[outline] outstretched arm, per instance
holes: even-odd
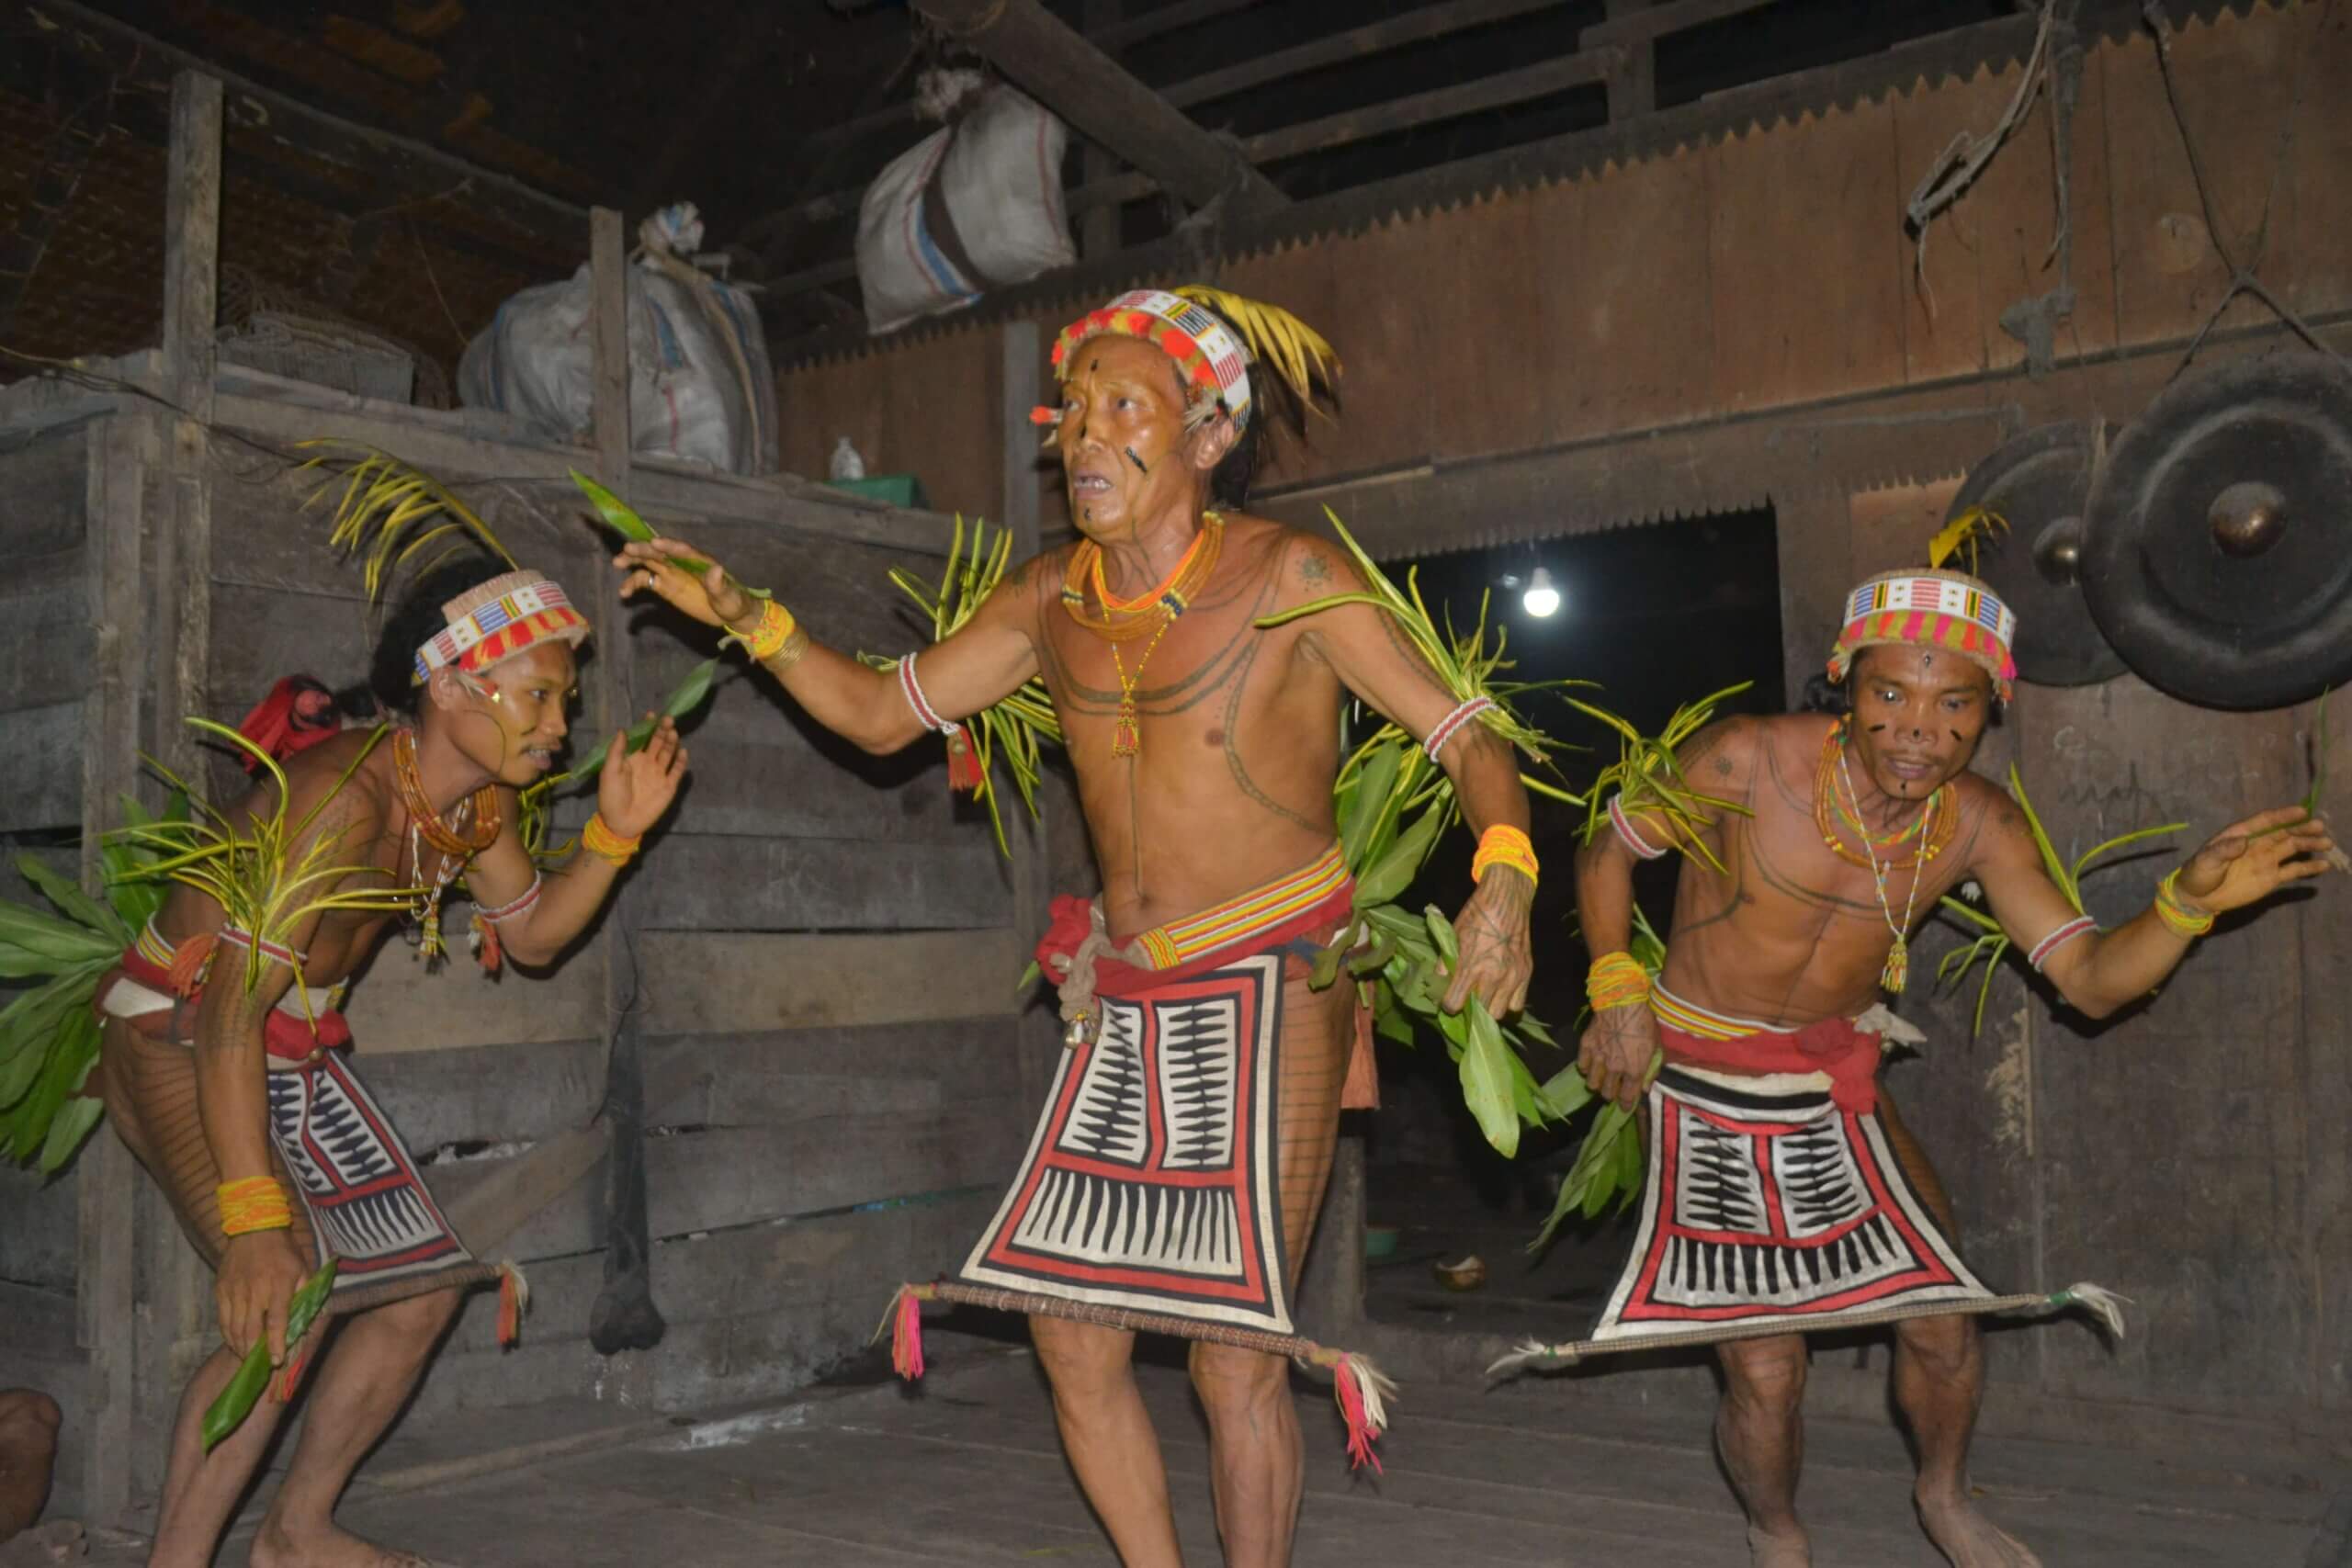
[[[521,841],[513,794],[502,788],[504,808],[501,833],[467,867],[468,889],[478,908],[495,924],[500,943],[517,962],[537,967],[553,963],[602,908],[625,861],[583,851],[543,880]],[[689,760],[673,719],[662,716],[644,748],[628,753],[624,733],[613,736],[599,774],[598,815],[614,837],[634,841],[657,824],[673,801]]]
[[[2023,821],[2013,809],[1995,812],[1971,868],[2010,940],[2056,987],[2070,1005],[2093,1019],[2103,1018],[2155,988],[2181,961],[2194,939],[2165,919],[2155,904],[2110,931],[2099,932],[2076,912],[2047,874]],[[2258,902],[2282,887],[2330,869],[2323,856],[2334,846],[2324,823],[2298,806],[2265,812],[2229,828],[2197,852],[2177,873],[2173,886],[2177,907],[2190,923]]]
[[[933,648],[920,651],[919,683],[932,708],[944,719],[960,719],[992,705],[1039,671],[1028,587],[1037,564],[1035,560],[1012,575],[962,628]],[[888,754],[907,746],[924,731],[895,672],[877,671],[810,637],[798,626],[762,663],[814,719],[871,754]],[[626,546],[614,563],[626,575],[621,592],[625,599],[648,590],[705,625],[720,626],[748,638],[760,630],[769,604],[745,593],[715,564],[699,579],[672,563],[671,557],[708,559],[692,545],[667,538]]]
[[[1348,691],[1423,742],[1456,712],[1459,704],[1386,612],[1365,604],[1333,606],[1311,617],[1302,637],[1301,650],[1329,664]],[[1475,991],[1498,1017],[1521,1009],[1532,967],[1529,917],[1535,883],[1512,866],[1490,865],[1455,920],[1459,963],[1442,1005],[1455,1012]],[[1528,797],[1510,746],[1476,718],[1457,724],[1444,739],[1436,757],[1454,784],[1456,800],[1474,834],[1501,826],[1525,832],[1531,820]],[[1301,537],[1283,570],[1283,602],[1291,605],[1363,585],[1351,559],[1324,541]]]

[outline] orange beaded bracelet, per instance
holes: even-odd
[[[1538,863],[1529,837],[1522,829],[1498,823],[1487,829],[1482,835],[1472,865],[1474,882],[1481,881],[1489,865],[1503,864],[1521,872],[1532,885],[1538,878]]]
[[[290,1203],[284,1190],[273,1177],[257,1177],[218,1184],[216,1193],[223,1235],[231,1237],[259,1231],[291,1227]]]

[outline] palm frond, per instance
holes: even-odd
[[[1041,774],[1043,744],[1063,745],[1065,740],[1051,699],[1041,681],[1033,677],[1012,694],[962,721],[978,781],[974,795],[988,809],[999,850],[1010,857],[995,779],[995,761],[1002,758],[1033,819],[1037,814],[1035,789]],[[893,568],[888,576],[929,620],[933,644],[943,641],[967,625],[1001,584],[1011,563],[1013,540],[1010,528],[999,531],[991,541],[985,520],[975,519],[968,530],[959,513],[955,519],[949,557],[936,585],[902,569]],[[860,655],[870,667],[894,671],[899,660],[877,656]]]
[[[1563,698],[1573,706],[1615,728],[1621,739],[1621,757],[1596,776],[1589,799],[1582,840],[1589,844],[1605,819],[1605,800],[1614,792],[1626,810],[1664,824],[1672,845],[1698,857],[1718,873],[1726,869],[1705,840],[1704,833],[1715,824],[1714,812],[1751,815],[1746,807],[1691,788],[1679,767],[1679,748],[1713,720],[1717,705],[1749,689],[1752,682],[1740,682],[1679,707],[1658,737],[1645,737],[1624,720],[1570,695]]]
[[[380,598],[391,570],[426,544],[458,529],[514,570],[518,564],[486,522],[444,484],[431,475],[373,446],[322,438],[297,443],[300,448],[319,450],[297,470],[322,469],[328,476],[303,502],[306,509],[334,493],[342,480],[331,525],[330,542],[334,547],[364,559],[364,580],[370,600]],[[432,518],[443,519],[442,524],[403,542],[413,525]]]
[[[1941,570],[1964,552],[1967,561],[1967,570],[1973,575],[1977,573],[1980,544],[2009,527],[2006,519],[1984,507],[1972,507],[1951,519],[1930,539],[1928,551],[1929,567]]]
[[[1257,359],[1275,370],[1306,404],[1311,407],[1313,382],[1318,376],[1327,382],[1339,366],[1338,356],[1325,338],[1286,310],[1208,286],[1195,285],[1176,288],[1176,294],[1207,307],[1231,323]]]

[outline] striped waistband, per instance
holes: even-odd
[[[1761,1034],[1790,1032],[1773,1024],[1719,1013],[1686,1001],[1658,984],[1653,983],[1650,1004],[1656,1016],[1663,1022],[1685,1033],[1702,1040],[1727,1041]]]
[[[1135,941],[1153,970],[1173,969],[1208,953],[1272,930],[1311,909],[1346,886],[1351,878],[1340,849],[1336,844],[1301,871],[1203,912],[1141,933]]]

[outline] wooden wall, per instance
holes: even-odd
[[[1770,125],[1744,125],[1537,187],[1484,197],[1208,266],[1219,285],[1284,305],[1329,334],[1345,361],[1342,410],[1271,483],[1329,486],[1293,510],[1311,518],[1326,502],[1391,555],[1624,524],[1688,510],[1691,479],[1625,454],[1605,496],[1566,495],[1516,509],[1463,507],[1437,482],[1502,459],[2017,371],[2024,348],[1997,324],[2005,309],[2056,287],[2057,181],[2046,97],[2041,96],[1969,193],[1930,231],[1923,267],[1903,224],[1909,194],[1958,132],[1989,130],[2018,89],[2019,67],[1928,81]],[[2338,176],[2352,151],[2352,16],[2301,0],[2181,25],[2172,42],[2172,68],[2225,233],[2216,245],[2169,110],[2152,39],[2143,31],[2086,51],[2066,174],[2075,308],[2055,343],[2062,365],[2188,339],[2228,286],[2223,254],[2246,262],[2270,209],[2259,276],[2287,306],[2310,318],[2352,309],[2352,187]],[[847,433],[881,469],[917,471],[939,507],[985,510],[1001,491],[991,327],[957,327],[951,317],[926,334],[786,370],[780,379],[790,468],[818,473],[835,438]],[[1984,448],[1973,433],[1921,429],[1879,483],[1955,474]],[[1044,342],[1094,299],[1070,299],[1036,313]],[[2223,331],[2268,321],[2258,303],[2241,298],[2221,319]],[[1720,491],[1735,476],[1708,474],[1699,489]],[[1385,502],[1412,496],[1392,525]]]
[[[861,1347],[897,1282],[953,1266],[1012,1170],[1028,1114],[1015,988],[1030,938],[1016,931],[1012,877],[984,822],[949,794],[936,741],[877,761],[816,731],[735,657],[708,707],[687,724],[693,772],[679,806],[631,871],[643,908],[639,953],[647,1074],[688,1087],[646,1111],[653,1294],[670,1326],[659,1348],[607,1362],[584,1339],[605,1266],[602,1164],[485,1255],[522,1262],[535,1289],[520,1349],[495,1348],[490,1298],[476,1299],[420,1394],[417,1412],[488,1411],[560,1397],[694,1406],[783,1392]],[[428,975],[397,939],[379,951],[350,999],[359,1069],[392,1112],[439,1198],[457,1204],[594,1115],[604,1097],[607,932],[596,930],[553,973],[486,977],[464,956]],[[0,635],[8,656],[0,699],[0,832],[73,829],[82,818],[85,750],[74,639],[89,637],[82,494],[149,416],[135,406],[0,452],[0,480],[14,499],[0,524]],[[362,676],[377,624],[356,568],[327,550],[324,516],[300,505],[316,480],[237,441],[218,437],[201,472],[214,547],[196,587],[211,612],[198,710],[232,724],[277,676],[300,670],[338,684]],[[515,557],[562,580],[597,621],[597,648],[634,638],[630,714],[654,705],[717,639],[659,609],[616,615],[605,545],[560,477],[567,455],[473,438],[462,420],[312,406],[281,384],[220,399],[221,421],[282,447],[306,433],[374,443],[467,488]],[[775,488],[651,468],[638,473],[639,506],[757,582],[775,584],[816,633],[841,648],[897,655],[921,640],[888,570],[937,574],[948,520],[825,504]],[[142,1431],[162,1430],[173,1385],[215,1342],[206,1280],[141,1182],[138,1396]],[[109,1137],[103,1128],[74,1167],[51,1186],[0,1174],[0,1306],[42,1310],[73,1336],[80,1187]],[[153,507],[164,449],[155,444],[107,477]],[[70,1344],[33,1365],[79,1421]],[[594,711],[593,681],[572,742],[583,750],[618,719]],[[141,1440],[132,1491],[153,1495],[163,1451]],[[212,785],[222,799],[241,775],[220,763]]]

